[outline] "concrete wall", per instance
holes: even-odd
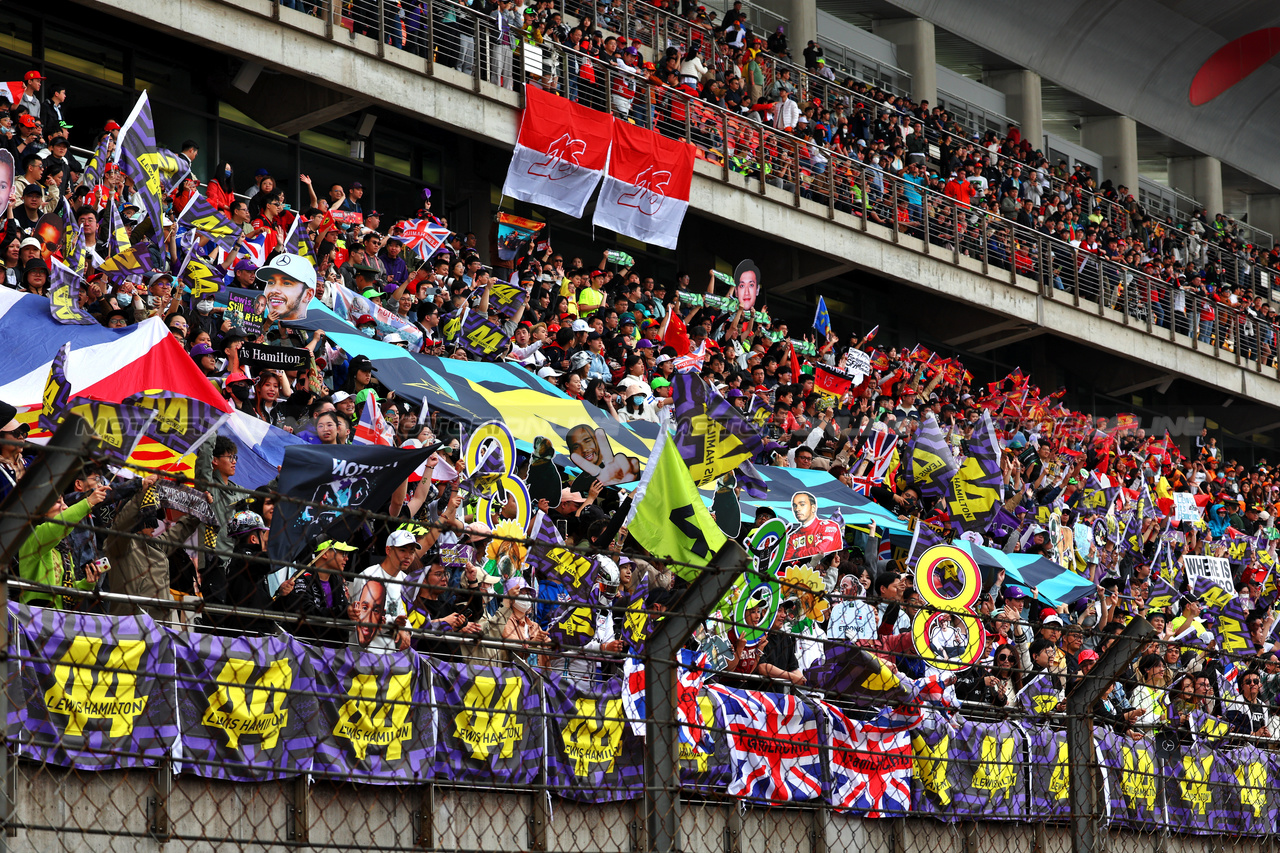
[[[1280,385],[1271,369],[1262,374],[1239,369],[1230,353],[1211,355],[1125,325],[1119,313],[1076,309],[1062,299],[1045,299],[1031,279],[1010,280],[1009,273],[994,268],[986,275],[979,260],[963,258],[956,264],[951,253],[932,246],[927,256],[921,242],[904,235],[896,242],[891,231],[872,225],[864,232],[859,218],[839,212],[829,217],[827,208],[769,186],[763,194],[734,173],[724,183],[720,168],[698,160],[690,208],[707,218],[732,225],[738,232],[789,244],[934,294],[981,308],[1001,318],[1016,320],[1154,369],[1184,376],[1267,405],[1280,406]],[[171,32],[174,36],[223,49],[275,69],[371,99],[381,105],[499,147],[512,148],[516,139],[518,95],[482,82],[475,94],[470,78],[440,67],[428,77],[425,59],[388,48],[384,61],[377,58],[375,41],[337,29],[334,41],[325,39],[323,22],[283,7],[279,24],[270,20],[270,0],[79,0],[81,4]]]

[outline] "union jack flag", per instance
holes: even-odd
[[[245,255],[255,266],[260,267],[266,264],[266,234],[265,232],[252,238],[243,238],[241,242]]]
[[[366,401],[355,432],[353,443],[358,444],[392,446],[391,431],[384,418],[373,396],[371,395]]]
[[[892,455],[898,439],[897,435],[887,430],[878,430],[868,442],[853,469],[857,470],[861,462],[865,461],[869,464],[862,473],[852,477],[854,491],[865,496],[869,496],[871,487],[883,484],[891,463]]]
[[[451,233],[448,228],[438,225],[428,219],[406,221],[401,236],[407,247],[417,252],[423,260],[429,259],[445,242]]]
[[[697,696],[703,685],[708,659],[706,653],[682,648],[678,653],[678,695],[677,716],[680,742],[697,746],[709,734],[701,725],[701,713],[697,705]],[[639,737],[645,737],[647,716],[645,668],[641,660],[630,656],[624,663],[623,694],[624,712],[634,734]]]
[[[821,798],[823,794],[819,722],[813,709],[793,696],[735,689],[712,684],[709,689],[719,701],[723,710],[730,748],[731,776],[728,791],[730,795],[777,802],[807,801]]]
[[[910,787],[913,759],[910,730],[919,720],[918,708],[914,713],[905,706],[884,710],[874,720],[863,722],[850,721],[838,708],[825,702],[819,702],[828,720],[831,739],[831,790],[827,801],[838,809],[852,809],[862,812],[869,818],[891,817],[909,811],[911,799]]]

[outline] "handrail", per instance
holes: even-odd
[[[1138,326],[1188,348],[1233,361],[1260,374],[1266,369],[1280,379],[1276,325],[1217,301],[1001,217],[997,212],[960,203],[935,189],[896,177],[880,169],[673,89],[638,79],[630,119],[668,137],[693,143],[700,158],[720,165],[718,179],[752,188],[762,196],[781,190],[797,209],[808,203],[824,206],[827,220],[837,221],[837,213],[854,218],[848,227],[963,266],[962,256],[981,263],[981,274],[1017,286],[1018,276],[1033,279],[1042,297],[1061,300],[1125,326]],[[400,46],[421,54],[426,60],[424,74],[435,75],[435,65],[450,64],[472,76],[471,90],[480,93],[482,78],[511,88],[531,82],[600,110],[608,101],[618,69],[562,44],[543,44],[542,73],[527,77],[523,61],[513,61],[506,82],[495,20],[450,0],[421,0],[431,21],[451,15],[456,21],[451,35],[442,25],[411,32]],[[1261,281],[1259,268],[1236,259],[1222,271],[1223,284]],[[585,59],[594,62],[598,82],[589,88],[576,74]],[[387,46],[388,29],[357,22],[355,28],[374,33],[382,50]],[[1100,207],[1108,216],[1129,215],[1122,207]],[[1105,200],[1092,193],[1090,203]]]

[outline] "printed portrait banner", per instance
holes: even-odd
[[[1214,765],[1221,765],[1221,778],[1229,778],[1233,788],[1223,791],[1218,805],[1216,830],[1220,832],[1256,836],[1274,832],[1280,817],[1280,791],[1276,790],[1280,777],[1280,758],[1273,753],[1260,750],[1257,746],[1250,744],[1231,749],[1220,749]]]
[[[398,333],[406,341],[411,352],[420,352],[423,344],[423,332],[411,322],[402,318],[398,314],[347,288],[340,287],[335,290],[334,312],[339,318],[354,325],[360,316],[367,315],[373,318],[380,334]]]
[[[1036,820],[1066,820],[1070,814],[1067,740],[1065,731],[1052,729],[1046,726],[1024,724],[1023,729],[1028,739],[1030,761],[1028,768],[1030,795],[1030,813]]]
[[[581,684],[572,678],[552,673],[546,680],[546,710],[548,714],[548,785],[566,799],[597,803],[633,799],[641,794],[644,776],[643,759],[644,741],[631,733],[623,705],[621,678],[602,684]]]
[[[286,497],[278,503],[272,521],[268,547],[271,559],[289,562],[313,539],[332,531],[339,531],[354,520],[338,510],[359,508],[384,509],[394,490],[431,455],[425,450],[407,450],[378,446],[314,446],[305,444],[286,447],[278,489]],[[334,507],[330,510],[302,504],[299,500]]]
[[[246,289],[228,288],[226,292],[227,305],[226,318],[231,321],[233,328],[239,328],[252,337],[256,337],[261,334],[266,323],[267,303],[265,293]]]
[[[1023,753],[1024,739],[1019,729],[1011,723],[974,723],[958,717],[959,726],[951,726],[936,716],[931,716],[913,735],[912,742],[915,758],[912,789],[912,810],[934,815],[949,822],[961,819],[1022,820],[1027,818]]]
[[[318,737],[320,718],[312,671],[312,651],[289,636],[225,637],[207,634],[171,633],[178,675],[176,688],[182,747],[175,769],[201,776],[232,781],[261,781],[290,778],[309,772]]]
[[[1095,730],[1100,761],[1108,777],[1107,785],[1112,825],[1137,830],[1155,830],[1165,822],[1159,796],[1160,775],[1157,766],[1157,758],[1152,737],[1137,742],[1109,731]]]
[[[318,702],[320,730],[311,771],[314,775],[380,785],[419,783],[431,777],[435,735],[433,706],[428,686],[428,669],[413,652],[374,653],[347,646],[337,649],[311,649],[313,656],[324,656],[313,666]]]
[[[433,693],[438,722],[435,758],[435,776],[455,782],[492,782],[514,785],[532,784],[536,781],[542,761],[545,722],[539,691],[522,670],[513,666],[484,666],[429,659],[435,674]]]
[[[1237,797],[1235,791],[1236,786],[1232,768],[1223,761],[1220,752],[1203,741],[1180,745],[1171,756],[1159,758],[1160,777],[1164,785],[1165,804],[1170,827],[1191,835],[1219,834]]]
[[[175,671],[173,652],[167,636],[149,617],[106,617],[10,603],[21,653],[20,676],[25,697],[25,729],[19,742],[19,754],[34,761],[89,770],[109,770],[130,767],[152,767],[169,754],[178,735],[172,688]]]

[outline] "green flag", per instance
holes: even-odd
[[[673,561],[672,571],[684,580],[693,581],[700,572],[698,567],[706,566],[727,540],[706,507],[684,461],[664,428],[660,432],[633,498],[632,506],[626,522],[629,533],[654,556]]]

